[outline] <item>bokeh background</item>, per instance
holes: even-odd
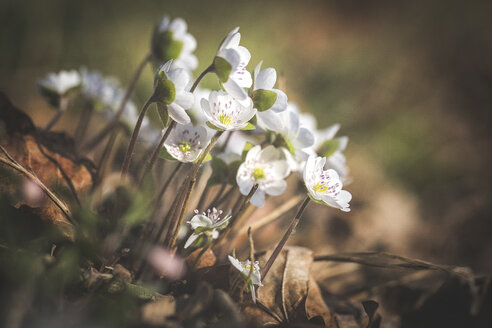
[[[198,42],[199,71],[208,65],[223,37],[235,26],[241,26],[242,42],[252,52],[251,71],[261,59],[266,67],[275,67],[281,77],[279,83],[291,100],[297,102],[304,111],[310,111],[318,117],[320,128],[338,122],[343,126],[339,134],[349,136],[350,142],[346,152],[353,182],[346,188],[353,193],[352,212],[344,215],[315,205],[308,208],[305,222],[292,242],[311,247],[319,254],[347,251],[384,250],[446,264],[471,266],[478,273],[492,273],[491,139],[492,83],[492,7],[490,1],[409,1],[396,3],[392,1],[213,1],[103,0],[93,1],[43,0],[0,0],[0,90],[8,95],[16,106],[28,112],[38,125],[46,125],[53,112],[36,91],[36,81],[49,72],[84,66],[118,78],[124,86],[128,83],[139,62],[147,53],[154,24],[164,14],[185,19]],[[141,105],[151,92],[153,71],[147,67],[132,100]],[[72,126],[75,114],[65,115],[59,126]],[[203,83],[214,88],[216,82],[209,76]]]

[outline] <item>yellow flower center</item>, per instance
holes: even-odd
[[[326,185],[319,183],[317,183],[313,188],[314,191],[317,192],[323,192],[327,191],[328,187]]]
[[[225,114],[220,114],[219,116],[219,120],[222,124],[227,125],[229,125],[231,122],[231,117],[229,115]]]
[[[254,179],[259,180],[264,178],[265,176],[264,170],[261,168],[255,168],[252,175],[253,175]]]
[[[191,149],[191,144],[185,141],[180,144],[179,145],[178,147],[181,152],[186,153],[184,152],[189,152]]]

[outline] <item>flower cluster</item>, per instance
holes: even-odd
[[[214,243],[220,243],[219,235],[225,228],[224,237],[245,215],[248,203],[257,207],[264,206],[268,198],[282,196],[286,191],[306,194],[305,202],[312,200],[346,212],[350,211],[351,194],[342,188],[349,180],[346,159],[343,153],[348,143],[348,137],[335,137],[341,125],[334,124],[324,129],[319,128],[314,116],[304,112],[292,101],[277,83],[277,71],[271,67],[262,68],[263,62],[259,61],[252,74],[247,68],[252,56],[249,50],[242,45],[238,26],[225,36],[206,69],[198,75],[194,71],[199,65],[194,52],[198,44],[183,19],[165,16],[155,26],[149,52],[127,91],[121,89],[117,80],[86,69],[49,74],[38,83],[40,93],[59,109],[57,114],[61,115],[68,98],[80,96],[95,114],[107,118],[109,131],[121,121],[133,128],[121,171],[122,176],[139,176],[138,189],[147,172],[153,174],[152,183],[164,185],[155,206],[164,208],[170,202],[162,201],[167,187],[177,187],[172,182],[181,166],[187,168],[186,178],[181,180],[182,185],[168,209],[170,225],[163,239],[173,248],[186,217],[192,232],[181,246],[185,248],[208,248]],[[157,69],[154,75],[153,91],[139,112],[131,99],[131,91],[147,63],[153,63]],[[245,277],[252,276],[248,284],[255,300],[254,286],[262,286],[259,264],[229,256],[230,263]],[[152,166],[158,157],[179,161],[167,179],[160,179]],[[206,74],[214,74],[217,82],[215,89],[209,90],[198,87],[202,79]],[[187,213],[187,204],[199,199],[197,207],[212,208],[204,212]],[[130,167],[132,155],[149,144],[149,148],[140,151],[140,166]],[[196,180],[201,188],[209,188],[199,197],[191,197]],[[146,114],[154,110],[154,103],[158,116],[154,115],[155,123]],[[163,225],[156,237],[155,243],[161,242],[161,232],[165,230]],[[200,166],[210,160],[211,164],[206,170],[200,170]],[[137,138],[146,139],[146,145],[137,144]],[[231,214],[223,216],[223,211],[215,208],[219,206]],[[210,188],[220,184],[217,192]],[[111,153],[109,145],[104,155]],[[302,181],[306,189],[300,188]]]

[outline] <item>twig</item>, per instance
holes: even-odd
[[[301,194],[290,199],[279,207],[270,212],[269,214],[253,223],[252,223],[251,227],[253,231],[255,231],[265,226],[278,219],[283,215],[292,209],[304,198]],[[243,226],[236,235],[242,235],[246,233],[248,228],[245,226]]]
[[[271,267],[289,238],[293,231],[296,227],[301,217],[304,210],[308,204],[310,200],[309,196],[306,196],[299,208],[299,209],[295,217],[289,226],[283,237],[277,245],[272,254],[265,265],[261,273],[262,279],[265,279]]]
[[[470,280],[471,272],[470,268],[435,264],[425,261],[385,252],[356,252],[354,253],[345,253],[332,255],[316,256],[314,257],[314,261],[325,261],[348,262],[356,263],[369,266],[383,268],[399,268],[417,270],[435,270],[459,276],[465,279]],[[398,261],[398,263],[388,263],[387,260],[394,261]]]

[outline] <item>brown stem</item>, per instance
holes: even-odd
[[[258,184],[255,184],[251,189],[247,196],[243,198],[243,201],[239,207],[236,211],[232,213],[232,217],[229,224],[217,240],[214,246],[213,245],[213,249],[216,249],[221,242],[226,239],[227,236],[233,228],[240,217],[244,212],[251,199],[258,188]]]
[[[227,183],[222,183],[222,184],[219,190],[214,198],[210,203],[208,207],[209,208],[215,207],[219,206],[217,204],[218,199],[221,197],[225,190],[227,186]]]
[[[194,92],[200,82],[205,76],[206,75],[214,70],[214,65],[212,64],[206,68],[198,77],[195,81],[191,89],[190,88],[190,92]]]
[[[306,196],[299,208],[297,213],[288,228],[284,235],[276,247],[262,270],[261,275],[263,280],[265,279],[271,267],[285,245],[288,239],[299,222],[302,214],[304,210],[308,204],[310,200],[309,196]]]
[[[118,123],[125,109],[127,103],[145,66],[152,59],[152,54],[148,53],[141,62],[138,67],[129,85],[117,110],[115,115],[112,119],[101,131],[82,147],[82,150],[85,151],[91,149],[101,142],[107,135]]]
[[[139,115],[134,129],[131,137],[130,141],[123,163],[121,171],[121,175],[123,176],[127,174],[130,166],[131,159],[132,159],[135,146],[142,123],[146,113],[149,107],[152,102],[153,97],[151,96],[146,102],[143,107]]]
[[[63,113],[63,111],[59,110],[57,112],[50,121],[47,125],[44,130],[46,132],[50,131],[52,127],[56,124],[62,115]]]
[[[196,177],[199,169],[205,158],[209,153],[223,133],[225,131],[218,131],[211,140],[205,150],[201,154],[198,160],[194,165],[190,174],[187,179],[188,183],[187,182],[188,188],[183,192],[185,192],[182,203],[180,202],[181,211],[179,211],[179,218],[176,220],[171,221],[173,222],[177,222],[175,226],[176,226],[172,239],[171,238],[170,248],[173,248],[177,238],[184,216],[192,190],[196,181]]]
[[[168,127],[164,134],[160,140],[159,144],[156,146],[147,164],[146,164],[144,169],[139,180],[139,185],[140,185],[143,179],[146,172],[150,172],[155,163],[162,148],[169,135],[176,125],[176,121],[173,120]]]

